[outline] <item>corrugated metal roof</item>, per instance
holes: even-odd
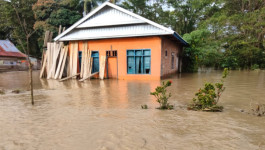
[[[13,43],[8,40],[0,40],[0,56],[13,57],[26,57],[26,55],[21,52],[17,49]]]
[[[177,38],[182,43],[187,46],[187,42],[180,37],[177,33],[170,29],[156,23],[140,16],[122,8],[111,3],[106,2],[100,6],[96,9],[80,20],[61,34],[57,36],[54,40],[57,41],[61,41],[82,40],[111,38],[128,37],[146,36],[157,35],[171,35]]]
[[[139,24],[137,25],[115,26],[96,28],[91,28],[75,29],[71,32],[66,35],[59,40],[62,41],[77,40],[94,39],[115,38],[124,37],[133,37],[142,36],[161,35],[166,35],[170,34],[163,30],[148,24]]]

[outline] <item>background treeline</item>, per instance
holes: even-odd
[[[265,0],[111,0],[111,2],[158,23],[173,29],[181,35],[191,45],[184,50],[182,56],[184,64],[183,69],[185,71],[192,72],[203,66],[208,67],[222,68],[227,67],[233,69],[246,69],[265,68]],[[41,55],[44,34],[46,30],[53,31],[56,37],[59,25],[67,28],[103,2],[105,0],[8,0],[0,0],[0,39],[9,39],[16,44],[19,49],[22,50],[22,46],[26,44],[26,40],[21,27],[17,19],[17,14],[21,17],[24,24],[30,29],[35,32],[30,38],[30,55],[40,57]],[[17,8],[15,12],[14,6]]]

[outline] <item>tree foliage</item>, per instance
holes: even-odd
[[[18,14],[21,19],[22,23],[25,24],[27,30],[29,31],[33,31],[33,25],[35,21],[33,14],[32,7],[33,4],[36,3],[36,0],[13,0],[7,1],[1,0],[0,3],[0,10],[1,8],[0,15],[0,19],[1,23],[0,26],[1,39],[7,39],[7,38],[17,45],[18,48],[23,52],[24,52],[22,47],[26,47],[26,36],[23,28],[20,24],[17,18]],[[39,48],[36,39],[37,39],[37,35],[33,34],[35,35],[32,35],[30,39],[29,38],[30,55],[36,55],[40,54]],[[17,9],[17,14],[13,7],[13,6]]]

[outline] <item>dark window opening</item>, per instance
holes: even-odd
[[[93,58],[92,67],[92,73],[99,72],[99,52],[92,52],[91,58],[92,57]]]
[[[117,57],[117,50],[113,50],[115,51],[106,51],[106,55],[109,57]]]
[[[151,51],[149,50],[144,49],[142,50],[127,50],[127,73],[130,74],[150,74],[151,58]]]
[[[79,51],[79,67],[81,71],[82,56],[82,51]]]
[[[171,58],[171,69],[174,69],[174,53],[172,53]]]
[[[165,56],[167,56],[167,49],[165,52]]]

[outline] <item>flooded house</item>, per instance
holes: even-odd
[[[0,71],[13,70],[17,70],[21,69],[21,67],[23,63],[26,59],[26,55],[19,51],[16,47],[11,41],[7,40],[0,40]]]
[[[62,42],[69,45],[69,51],[73,51],[73,44],[78,44],[78,52],[79,67],[78,72],[80,72],[82,53],[85,44],[90,51],[91,49],[91,57],[93,58],[92,69],[91,68],[92,73],[100,71],[100,63],[101,56],[106,56],[106,61],[104,77],[107,78],[147,80],[158,80],[169,75],[177,73],[181,71],[181,54],[183,47],[189,45],[179,34],[172,30],[138,15],[111,3],[105,1],[102,5],[95,9],[59,35],[53,40],[57,42]]]

